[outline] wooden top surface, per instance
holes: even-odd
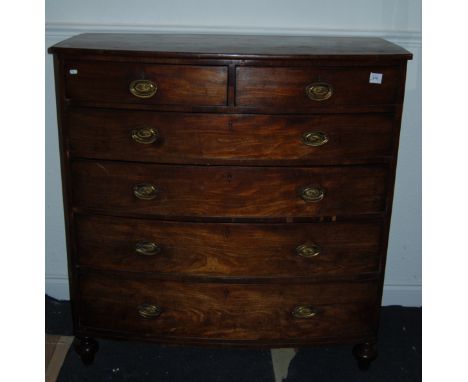
[[[317,58],[326,59],[344,55],[348,58],[358,58],[382,56],[395,59],[412,59],[412,54],[399,46],[380,38],[354,37],[292,36],[226,35],[198,34],[139,34],[117,33],[86,33],[72,37],[49,48],[49,53],[122,55],[137,54],[147,56],[180,57],[221,58],[235,59],[240,58],[302,58],[306,59]]]

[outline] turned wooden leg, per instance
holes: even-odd
[[[74,348],[77,353],[81,358],[83,364],[88,365],[92,364],[94,360],[94,357],[99,347],[98,342],[94,339],[90,337],[76,337],[74,343]]]
[[[376,343],[370,342],[365,343],[356,345],[353,349],[353,354],[357,361],[359,369],[363,370],[367,370],[369,367],[371,362],[376,359],[378,353]]]

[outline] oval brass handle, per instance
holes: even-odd
[[[315,147],[321,146],[325,144],[329,141],[329,139],[326,133],[318,131],[314,132],[307,132],[303,134],[301,139],[303,144],[310,146]]]
[[[315,308],[311,305],[298,305],[300,306],[296,306],[292,312],[293,317],[295,318],[302,319],[306,319],[311,318],[317,315],[318,312],[316,308]]]
[[[151,304],[150,304],[145,303],[138,306],[137,309],[139,316],[143,318],[155,318],[159,316],[162,312],[162,308],[160,306]]]
[[[158,254],[162,252],[162,248],[159,244],[152,242],[144,240],[140,240],[142,241],[137,242],[135,246],[135,251],[139,254],[149,256],[153,256]]]
[[[314,101],[323,101],[328,99],[332,96],[333,92],[333,88],[331,84],[324,82],[315,82],[306,86],[306,87],[305,91],[308,98]]]
[[[134,141],[141,144],[151,144],[155,142],[159,139],[159,132],[157,129],[149,128],[138,128],[140,129],[136,129],[132,130],[131,136]]]
[[[141,183],[143,184],[138,184],[133,187],[133,192],[135,196],[139,199],[146,200],[150,200],[155,199],[158,193],[158,191],[156,187],[151,184],[145,183]]]
[[[321,251],[321,247],[318,245],[314,243],[307,243],[297,246],[296,248],[296,254],[303,257],[308,258],[314,257],[319,255]]]
[[[309,202],[316,202],[320,201],[324,198],[325,194],[325,193],[324,189],[319,186],[308,186],[301,189],[300,194],[301,197],[304,201]]]
[[[156,94],[158,88],[157,85],[150,80],[135,80],[130,83],[129,87],[130,93],[137,97],[145,99],[150,98]]]

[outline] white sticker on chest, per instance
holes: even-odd
[[[382,73],[375,73],[371,72],[370,75],[369,79],[369,83],[380,84],[382,83],[383,75]]]

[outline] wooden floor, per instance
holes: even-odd
[[[59,374],[61,368],[74,337],[70,336],[63,336],[51,335],[45,334],[45,368],[46,372],[45,379],[46,382],[55,382]]]

